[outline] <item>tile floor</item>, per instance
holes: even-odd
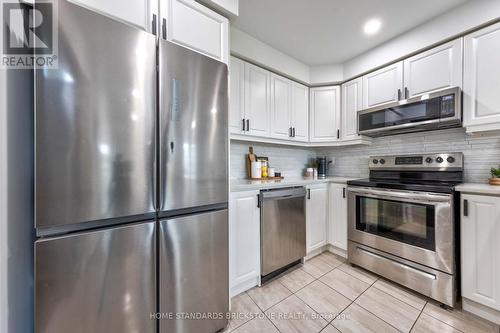
[[[233,318],[224,332],[245,333],[284,333],[293,332],[297,333],[382,332],[416,332],[420,333],[437,332],[477,333],[486,332],[500,332],[499,326],[458,310],[444,310],[437,303],[387,281],[359,268],[354,268],[344,262],[342,258],[326,252],[307,261],[302,267],[292,271],[261,287],[257,287],[239,295],[232,299],[232,309]]]

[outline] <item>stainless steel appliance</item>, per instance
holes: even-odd
[[[348,257],[349,261],[450,306],[455,306],[457,283],[457,224],[456,203],[457,197],[454,192],[454,186],[462,181],[463,165],[463,153],[447,153],[397,156],[379,156],[370,158],[370,179],[348,181]]]
[[[185,318],[160,321],[160,332],[189,333],[193,332],[212,333],[224,328],[227,323],[226,314],[229,310],[228,225],[228,180],[227,167],[228,145],[228,116],[227,65],[166,41],[159,40],[159,89],[160,93],[159,118],[160,185],[159,192],[160,203],[159,270],[160,285],[159,306],[161,313],[187,314]],[[215,314],[222,317],[203,320],[191,318],[205,314]]]
[[[156,332],[156,322],[148,317],[156,312],[155,179],[155,125],[156,105],[155,36],[95,13],[66,1],[58,1],[59,47],[57,69],[37,69],[35,75],[35,226],[38,239],[35,243],[35,329],[37,333],[88,332]]]
[[[454,87],[441,90],[427,94],[386,104],[363,110],[358,112],[358,133],[367,136],[381,136],[402,133],[446,128],[453,127],[460,127],[462,122],[462,96],[460,87]]]
[[[306,235],[305,200],[306,190],[302,187],[293,188],[262,190],[259,196],[259,205],[261,209],[261,267],[262,281],[266,281],[294,265],[300,263],[301,259],[306,256]]]
[[[227,180],[227,73],[226,65],[165,41],[143,31],[65,1],[58,1],[59,19],[59,68],[36,71],[35,86],[36,119],[35,150],[35,225],[38,238],[35,244],[35,326],[37,332],[158,332],[214,332],[226,326],[225,314],[228,310]],[[219,320],[202,320],[208,313],[222,316]],[[156,320],[158,309],[162,312],[160,321]],[[160,106],[156,106],[158,88]]]

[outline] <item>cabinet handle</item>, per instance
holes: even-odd
[[[343,191],[343,197],[345,200],[346,196],[346,189],[344,186]]]
[[[293,135],[293,131],[291,126],[289,129],[289,137],[292,137]]]
[[[311,190],[309,189],[307,189],[307,199],[310,200],[311,198]]]
[[[156,36],[157,34],[157,18],[156,14],[153,14],[152,17],[152,34]]]
[[[242,127],[243,125],[242,130],[245,131],[245,119],[242,119]]]
[[[340,139],[340,129],[337,129],[337,139]]]
[[[464,200],[463,203],[464,206],[463,211],[464,217],[468,217],[469,215],[469,209],[468,200]]]
[[[405,99],[408,99],[410,94],[409,95],[409,90],[406,86],[405,89]]]
[[[257,208],[261,208],[260,199],[260,194],[257,194]]]
[[[246,119],[246,123],[247,131],[250,131],[250,125],[249,127],[250,121],[249,119]]]
[[[402,96],[401,92],[401,89],[398,89],[397,91],[398,101],[401,100],[401,94]]]
[[[163,18],[162,23],[162,36],[164,40],[167,40],[167,22],[165,18]]]
[[[295,137],[295,128],[293,126],[293,137]]]

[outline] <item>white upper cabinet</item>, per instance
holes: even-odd
[[[244,111],[244,79],[245,63],[241,60],[232,56],[230,59],[229,74],[230,87],[229,88],[229,129],[231,133],[240,134],[244,133],[246,128],[244,121],[245,116]]]
[[[309,142],[309,87],[293,82],[291,95],[292,99],[292,117],[293,139],[296,141]]]
[[[217,11],[219,11],[224,15],[236,15],[236,17],[239,13],[239,0],[198,0],[198,2],[200,2],[211,8],[213,8]]]
[[[316,185],[311,185],[307,186],[306,213],[306,244],[308,254],[326,245],[326,234],[328,191],[327,184],[320,184]]]
[[[161,20],[160,24],[161,28],[160,36],[165,37],[166,32],[166,39],[228,64],[229,58],[229,23],[228,19],[193,0],[160,0],[160,16]]]
[[[494,309],[500,311],[500,197],[467,194],[463,194],[461,209],[462,213],[461,224],[461,237],[462,285],[461,291],[463,297],[483,305]]]
[[[462,38],[460,38],[434,48],[404,60],[404,85],[403,98],[409,98],[427,93],[435,90],[458,86],[462,88]]]
[[[399,101],[402,97],[403,83],[403,62],[398,62],[363,76],[363,109],[374,107],[382,104]]]
[[[274,74],[271,74],[271,137],[281,139],[291,139],[293,132],[292,133],[291,91],[292,86],[290,80]]]
[[[362,77],[343,84],[342,87],[342,113],[341,117],[342,121],[341,138],[345,141],[358,139],[359,137],[357,130],[357,112],[362,109]]]
[[[107,1],[100,0],[78,0],[74,3],[80,4],[87,8],[126,22],[136,26],[149,32],[152,32],[153,26],[153,15],[157,13],[157,0],[105,0]]]
[[[247,132],[252,135],[259,136],[268,137],[270,133],[270,72],[266,70],[248,63],[245,63],[245,88],[245,116],[247,123]]]
[[[333,183],[329,185],[329,191],[328,234],[328,243],[347,252],[347,223],[348,225],[347,216],[346,184],[337,184]]]
[[[340,140],[340,86],[333,86],[331,87],[310,88],[310,142],[332,142]]]
[[[464,125],[469,132],[496,130],[500,130],[500,31],[500,22],[467,35],[464,39],[464,66],[463,105]]]

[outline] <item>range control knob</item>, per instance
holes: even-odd
[[[455,162],[455,158],[451,156],[450,155],[447,159],[447,162],[450,163],[454,163]]]
[[[443,162],[443,158],[441,157],[437,157],[436,160],[436,162],[441,163]]]
[[[374,159],[372,160],[373,164],[378,164],[379,161],[376,159]]]
[[[433,161],[434,160],[430,157],[428,157],[425,159],[426,163],[432,163]]]
[[[385,164],[386,160],[385,162],[385,159],[380,159],[380,164]]]

